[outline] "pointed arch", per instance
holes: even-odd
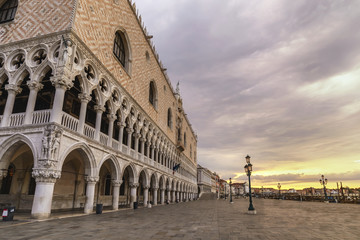
[[[121,180],[120,176],[121,168],[121,167],[118,160],[117,159],[115,155],[109,154],[102,159],[97,167],[96,175],[98,176],[100,172],[100,170],[102,166],[106,161],[110,161],[112,169],[111,170],[112,179],[115,180]]]
[[[25,144],[31,149],[33,156],[34,162],[34,166],[37,167],[37,159],[38,153],[36,148],[30,138],[22,134],[14,134],[5,140],[1,143],[0,158],[0,169],[6,169],[9,164],[10,156],[14,154],[21,144]]]
[[[121,65],[129,75],[131,75],[132,61],[132,52],[131,47],[130,40],[124,27],[119,26],[115,28],[113,52],[114,56],[116,59]]]
[[[138,178],[138,177],[137,173],[136,168],[133,163],[127,163],[129,164],[125,165],[122,171],[121,176],[123,176],[126,170],[130,170],[129,171],[130,182],[135,183]]]
[[[8,22],[14,20],[18,5],[18,0],[7,0],[0,8],[0,23],[3,23]]]
[[[151,105],[153,105],[154,108],[157,109],[158,103],[158,94],[156,84],[153,80],[151,82],[150,80],[149,87],[149,101]]]
[[[57,168],[61,171],[63,165],[66,158],[71,152],[75,151],[79,151],[80,155],[82,156],[82,160],[84,160],[85,169],[85,173],[87,176],[96,177],[97,175],[96,166],[96,160],[94,155],[90,148],[86,143],[82,142],[78,142],[68,147],[60,157],[60,160],[58,165]]]

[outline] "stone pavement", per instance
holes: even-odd
[[[254,206],[257,211],[257,215],[247,215],[248,199],[234,199],[233,205],[224,200],[216,200],[198,201],[161,206],[157,206],[150,209],[144,208],[135,210],[129,209],[110,212],[99,215],[94,214],[42,221],[31,221],[23,219],[11,222],[0,222],[0,239],[187,239],[192,240],[201,239],[205,240],[218,239],[224,240],[249,239],[342,239],[360,239],[360,205],[313,202],[304,202],[267,199],[254,199]]]

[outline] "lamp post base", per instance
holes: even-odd
[[[256,215],[256,210],[248,210],[247,214],[252,215]]]

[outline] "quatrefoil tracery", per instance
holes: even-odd
[[[103,78],[99,83],[101,91],[104,93],[107,92],[108,87],[106,82]]]
[[[44,49],[41,49],[37,51],[34,55],[33,60],[32,58],[33,62],[34,62],[38,65],[39,65],[46,59],[47,55]]]
[[[12,66],[15,70],[20,68],[20,67],[25,61],[25,56],[23,54],[19,54],[15,57],[14,57],[11,63]]]
[[[89,65],[86,67],[84,67],[84,70],[86,74],[87,79],[90,80],[90,81],[95,79],[95,73],[93,68]]]

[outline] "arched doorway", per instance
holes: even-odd
[[[0,179],[0,203],[15,206],[16,209],[29,211],[32,207],[33,198],[34,196],[36,183],[34,178],[32,176],[32,170],[34,163],[33,153],[31,149],[27,144],[22,141],[14,142],[1,158],[0,163],[0,168],[4,177],[5,178]]]
[[[134,172],[131,166],[127,166],[124,171],[123,173],[122,182],[120,189],[120,193],[119,202],[120,206],[125,207],[130,207],[131,199],[131,184],[135,183],[134,182]]]
[[[111,159],[107,159],[101,166],[99,173],[99,180],[96,187],[95,191],[96,195],[96,203],[101,203],[105,207],[113,206],[113,204],[115,205],[119,203],[113,203],[114,198],[113,197],[114,190],[113,181],[116,180],[118,175],[114,161]]]
[[[63,163],[61,170],[61,178],[56,181],[54,188],[52,203],[52,210],[77,210],[84,209],[85,204],[86,200],[87,183],[85,179],[86,176],[90,175],[90,164],[88,160],[88,156],[82,149],[78,148],[70,152],[66,157]]]

